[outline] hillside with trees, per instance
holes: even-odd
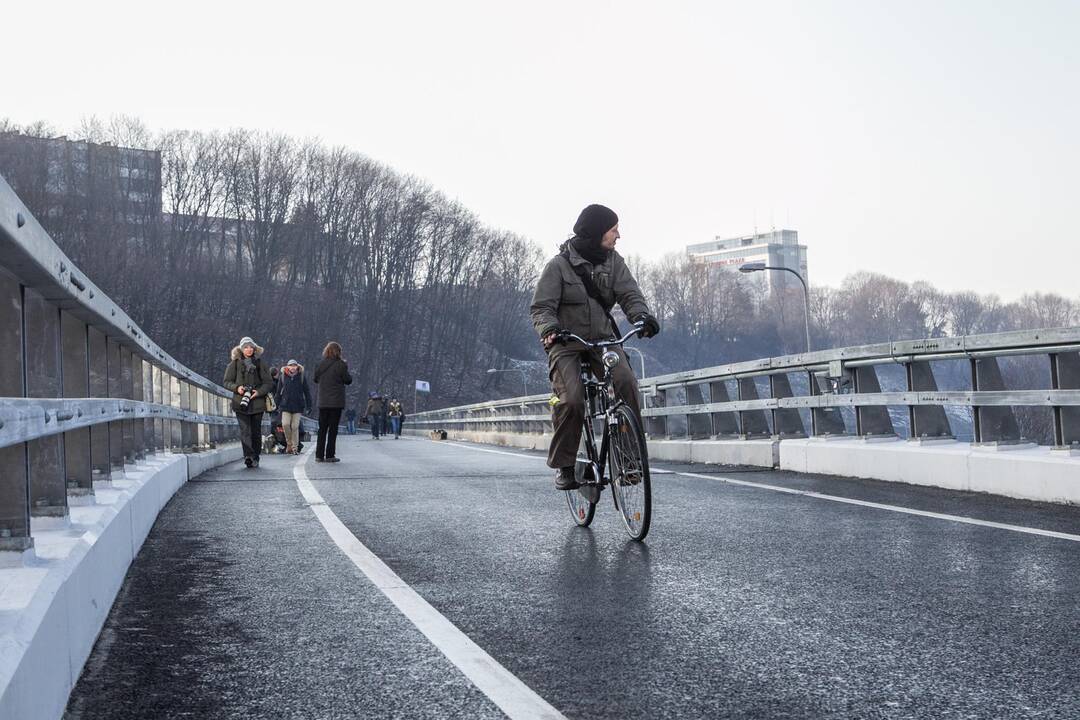
[[[431,381],[430,407],[522,394],[520,374],[487,374],[488,367],[525,369],[531,393],[546,386],[546,364],[527,317],[532,287],[543,264],[564,238],[546,238],[541,245],[514,232],[488,227],[475,214],[426,183],[347,148],[248,130],[152,132],[135,119],[117,118],[108,122],[89,119],[68,139],[160,152],[160,201],[118,205],[109,198],[123,196],[132,180],[108,169],[50,163],[43,153],[26,153],[20,138],[56,138],[60,133],[44,124],[22,127],[0,119],[0,172],[72,259],[177,358],[211,378],[218,380],[232,346],[245,334],[266,346],[271,361],[314,363],[326,340],[341,341],[355,376],[352,402],[374,389],[400,395],[410,407],[414,379]],[[752,276],[710,270],[677,253],[655,262],[627,258],[664,328],[658,339],[636,343],[645,355],[649,375],[802,350],[803,342],[802,295],[768,296]],[[1012,302],[970,292],[942,292],[922,282],[910,283],[865,271],[847,277],[839,287],[812,287],[810,312],[814,346],[818,348],[900,339],[1071,325],[1080,321],[1080,305],[1072,298],[1036,292]],[[104,173],[90,192],[74,193],[82,174]],[[69,199],[56,210],[57,191]]]

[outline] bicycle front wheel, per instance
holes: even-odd
[[[651,520],[651,486],[646,443],[644,435],[634,415],[628,406],[623,405],[615,409],[616,424],[610,426],[608,465],[613,497],[628,533],[634,540],[642,541],[648,533]]]

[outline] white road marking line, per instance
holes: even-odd
[[[298,458],[294,466],[293,474],[302,495],[335,544],[429,641],[483,693],[510,718],[567,720],[561,713],[495,660],[419,595],[353,534],[327,505],[308,477],[304,463],[308,456],[306,452]]]
[[[930,518],[1005,530],[1022,533],[1080,542],[1080,535],[983,520],[967,517],[921,510],[886,504],[831,495],[816,492],[735,479],[722,476],[704,475],[693,473],[677,472],[676,474],[691,477],[718,481],[730,484],[766,489],[787,494],[797,495],[847,504]]]
[[[959,516],[837,496],[817,492],[736,479],[719,475],[707,475],[654,468],[650,472],[657,474],[673,474],[688,477],[711,480],[736,485],[770,490],[787,494],[802,496],[899,513],[1011,531],[1027,534],[1080,542],[1080,535]],[[546,459],[544,457],[479,448],[452,442],[448,442],[444,444],[467,449],[540,460]]]

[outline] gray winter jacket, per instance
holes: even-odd
[[[537,283],[530,310],[531,319],[538,335],[542,338],[557,328],[568,330],[588,340],[598,340],[610,337],[614,332],[603,306],[589,295],[582,280],[575,271],[575,266],[582,266],[589,271],[601,295],[609,306],[618,303],[628,318],[633,318],[640,314],[651,314],[638,285],[622,257],[613,250],[604,262],[595,267],[581,256],[568,241],[561,249],[568,250],[568,258],[564,258],[561,253],[548,262]]]

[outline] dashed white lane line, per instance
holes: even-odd
[[[309,454],[305,454],[296,460],[293,473],[301,494],[336,545],[427,639],[483,693],[510,718],[566,720],[564,716],[518,678],[501,665],[419,595],[353,534],[327,505],[308,477],[304,464]]]
[[[782,493],[900,513],[959,523],[967,524],[1071,541],[1080,542],[1080,535],[978,519],[969,517],[928,511],[825,494],[817,492],[736,479],[719,475],[710,475],[658,469],[652,469],[651,472],[657,474],[673,474],[682,476],[716,481],[736,485],[769,490]],[[476,451],[508,455],[535,460],[545,461],[545,457],[526,454],[480,448],[453,442],[446,442],[447,445]]]

